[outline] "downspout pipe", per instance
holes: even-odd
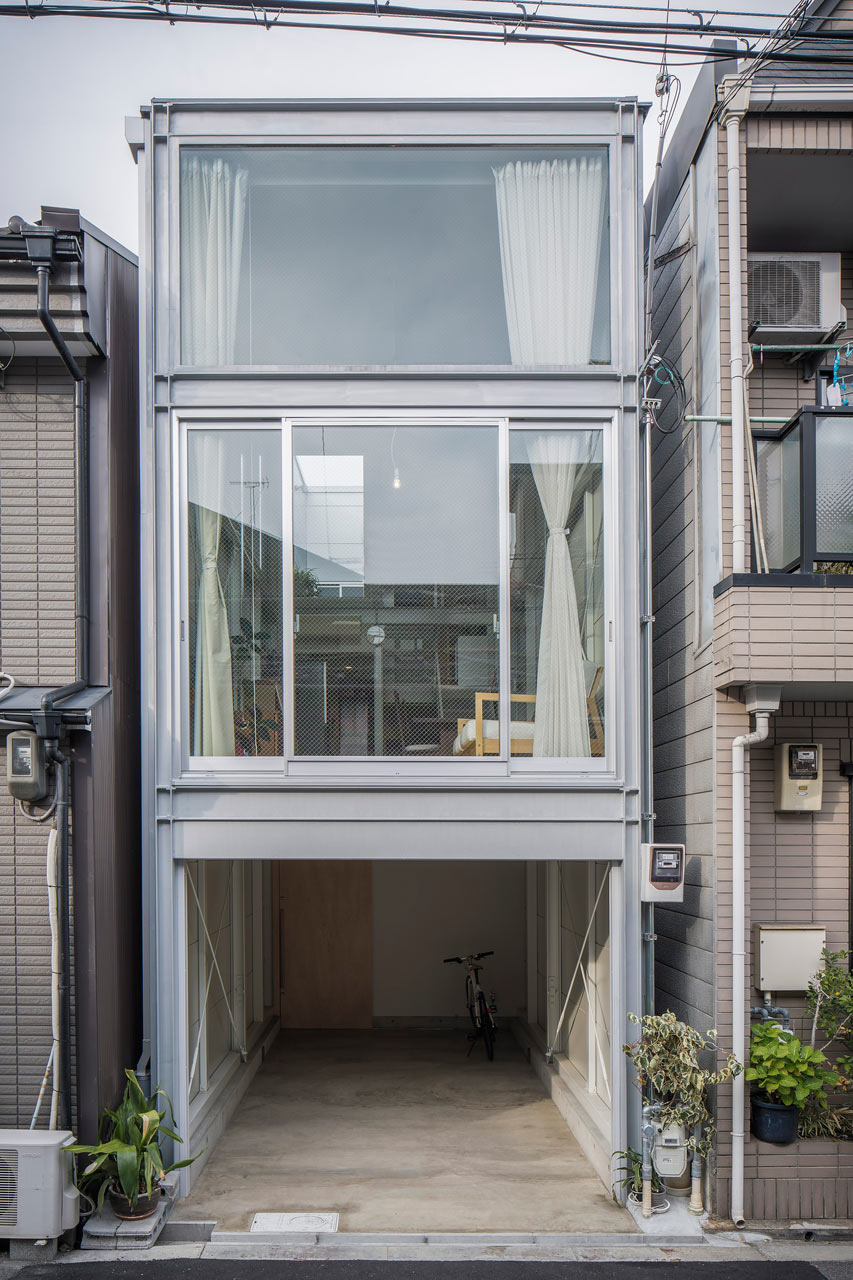
[[[746,568],[745,409],[745,390],[743,348],[742,268],[741,205],[740,122],[749,104],[749,87],[745,84],[728,102],[722,116],[726,132],[728,263],[728,299],[730,342],[730,382],[732,473],[732,573],[744,573]],[[724,80],[719,89],[725,94],[728,90]]]
[[[745,1064],[746,979],[745,952],[745,899],[746,865],[745,851],[746,749],[764,742],[769,736],[770,715],[779,708],[780,686],[747,686],[745,693],[747,709],[755,713],[755,729],[732,740],[732,1052],[739,1063]],[[737,1228],[744,1224],[745,1081],[742,1073],[734,1079],[732,1086],[732,1124],[731,1217]]]

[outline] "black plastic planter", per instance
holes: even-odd
[[[751,1094],[752,1136],[759,1140],[779,1145],[788,1145],[796,1141],[799,1116],[799,1108],[770,1102]]]

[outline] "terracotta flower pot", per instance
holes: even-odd
[[[150,1196],[141,1191],[138,1195],[135,1205],[131,1206],[130,1201],[120,1189],[111,1184],[108,1189],[108,1197],[110,1205],[115,1215],[122,1220],[132,1221],[146,1218],[154,1214],[159,1206],[161,1195],[160,1186],[154,1187]]]

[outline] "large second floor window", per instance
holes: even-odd
[[[187,622],[185,640],[190,757],[282,757],[303,760],[440,757],[448,762],[494,758],[511,762],[603,758],[605,742],[605,522],[603,431],[589,425],[358,422],[236,427],[202,424],[187,429],[185,545]]]
[[[226,149],[184,148],[181,161],[181,362],[193,366],[460,366],[573,367],[610,362],[609,194],[607,148],[255,147]]]

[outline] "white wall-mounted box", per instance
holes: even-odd
[[[826,944],[826,929],[814,926],[782,925],[755,925],[754,932],[754,957],[753,984],[759,991],[784,992],[805,991],[812,976],[823,967],[822,952]]]

